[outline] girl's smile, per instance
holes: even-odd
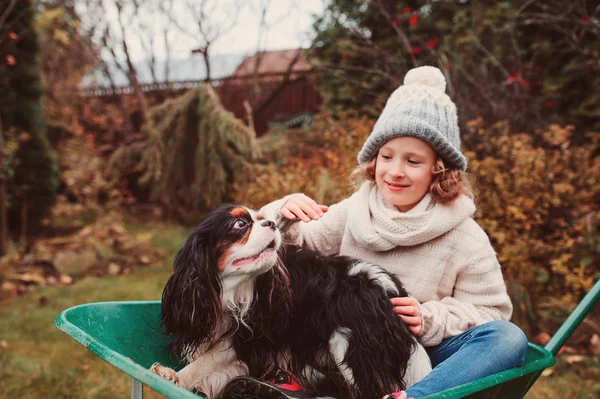
[[[400,185],[402,184],[387,182],[388,181],[385,182],[387,186],[391,191],[400,192],[404,190],[409,187],[411,186],[407,185]]]

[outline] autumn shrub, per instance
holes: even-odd
[[[573,127],[553,125],[534,132],[520,133],[512,131],[508,123],[502,121],[486,128],[480,119],[468,122],[468,131],[464,133],[464,143],[470,163],[469,168],[476,178],[479,191],[477,219],[489,235],[496,250],[517,303],[516,316],[534,332],[540,321],[551,321],[553,312],[564,315],[564,309],[570,309],[600,275],[600,248],[598,244],[600,221],[600,159],[598,155],[600,135],[591,132],[586,134],[585,146],[571,144]]]
[[[73,7],[53,2],[42,2],[36,18],[36,29],[40,46],[39,63],[43,85],[42,102],[43,121],[48,140],[56,154],[57,174],[57,199],[51,209],[50,218],[44,220],[48,230],[43,233],[56,233],[62,224],[101,215],[131,202],[133,198],[126,181],[109,182],[104,175],[106,164],[105,155],[124,143],[133,134],[129,117],[135,110],[135,104],[127,97],[111,102],[106,98],[87,96],[80,92],[80,85],[86,74],[98,66],[96,49],[90,47],[88,34],[82,29],[77,15]]]
[[[531,132],[514,132],[506,121],[486,127],[480,119],[469,122],[467,131],[463,131],[463,144],[478,193],[478,209],[475,218],[488,233],[499,258],[515,307],[514,320],[530,334],[553,328],[553,323],[564,320],[565,311],[569,311],[600,275],[600,160],[598,156],[600,137],[597,133],[587,133],[584,146],[571,143],[572,126],[551,125],[542,130]],[[273,137],[260,139],[264,157],[278,161],[256,166],[237,180],[234,198],[239,202],[255,208],[294,192],[303,192],[325,205],[337,202],[352,192],[348,177],[356,162],[356,155],[372,128],[372,119],[346,112],[337,120],[323,114],[310,128],[286,132],[286,136],[280,138],[285,145],[275,146]]]
[[[56,203],[52,210],[52,217],[57,218],[74,219],[82,217],[98,216],[120,208],[124,204],[130,203],[134,200],[131,195],[126,189],[108,181],[105,177],[106,160],[99,155],[91,134],[74,134],[70,138],[61,140],[56,146],[61,190]]]
[[[356,162],[356,154],[372,128],[373,121],[366,117],[361,117],[352,112],[345,112],[335,119],[326,114],[319,116],[309,128],[270,133],[260,138],[258,143],[261,148],[264,163],[254,164],[246,174],[237,177],[233,197],[237,202],[256,208],[288,194],[302,192],[320,202],[329,204],[337,202],[352,192],[348,177]]]

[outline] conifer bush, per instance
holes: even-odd
[[[38,59],[39,48],[37,34],[34,27],[34,6],[32,0],[20,0],[15,3],[4,24],[0,25],[0,35],[2,42],[0,49],[0,117],[5,143],[13,143],[15,150],[6,157],[4,166],[8,180],[8,210],[11,223],[9,229],[14,235],[34,232],[55,200],[58,185],[56,160],[47,138],[41,115],[40,104],[42,89]],[[0,6],[0,14],[3,14],[9,3],[5,2],[4,7]]]
[[[190,225],[199,222],[204,215],[222,203],[231,200],[232,186],[235,176],[245,174],[249,164],[260,155],[256,150],[255,133],[223,108],[211,87],[206,85],[188,91],[179,97],[168,100],[150,109],[147,122],[142,129],[146,139],[119,148],[112,155],[109,161],[107,174],[110,178],[119,180],[129,173],[134,172],[138,175],[137,184],[149,190],[150,199],[162,205],[169,216]]]

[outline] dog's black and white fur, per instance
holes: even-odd
[[[394,314],[390,298],[408,295],[399,280],[378,266],[365,262],[340,256],[321,256],[312,251],[282,244],[281,234],[273,221],[257,219],[256,212],[237,205],[224,205],[214,211],[191,233],[175,259],[174,271],[163,292],[161,314],[166,333],[172,339],[170,347],[174,354],[188,359],[188,365],[178,372],[155,363],[153,371],[185,388],[203,392],[210,398],[218,398],[226,383],[235,376],[249,375],[266,380],[283,371],[297,376],[307,386],[315,375],[324,376],[339,385],[347,398],[359,399],[380,398],[386,394],[406,388],[424,377],[432,369],[427,354],[401,319]]]

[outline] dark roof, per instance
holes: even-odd
[[[246,58],[231,75],[237,77],[258,74],[282,74],[288,72],[300,73],[308,71],[312,69],[312,65],[308,61],[304,55],[303,49],[291,49],[287,50],[280,50],[260,52]],[[258,61],[258,68],[255,67]]]

